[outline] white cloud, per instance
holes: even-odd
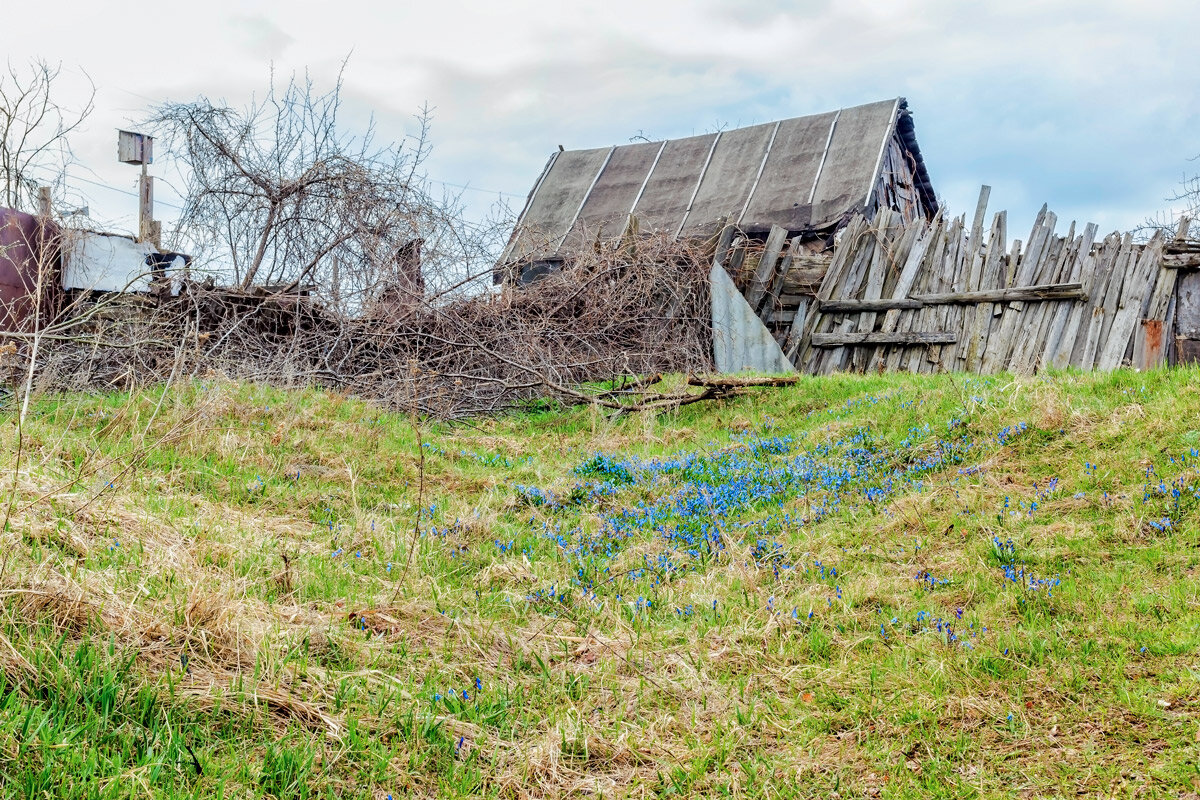
[[[214,0],[206,5],[161,3],[132,15],[93,3],[61,2],[52,15],[31,4],[6,10],[0,45],[15,61],[37,55],[85,68],[99,86],[96,114],[75,149],[97,179],[129,188],[135,176],[114,160],[113,129],[141,116],[152,100],[206,95],[239,104],[265,88],[271,67],[284,74],[307,67],[319,83],[332,81],[343,58],[352,53],[345,83],[351,117],[376,112],[380,136],[399,139],[413,130],[412,114],[425,101],[436,107],[434,177],[523,196],[552,149],[620,143],[639,132],[665,137],[816,112],[904,93],[917,113],[917,133],[937,187],[955,209],[971,210],[979,183],[994,184],[993,206],[1010,208],[1013,231],[1026,224],[1045,200],[1065,218],[1087,216],[1109,227],[1130,227],[1159,207],[1200,147],[1200,76],[1191,36],[1200,24],[1200,7],[1188,2],[1089,0],[964,3],[953,0],[754,2],[612,0],[555,4],[541,0],[404,4],[352,0],[336,3]],[[129,213],[126,195],[107,195],[100,205],[111,218]],[[79,186],[100,200],[101,189]]]

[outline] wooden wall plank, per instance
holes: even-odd
[[[774,224],[769,233],[762,253],[752,279],[745,292],[745,298],[751,307],[757,311],[773,281],[777,262],[786,241],[788,231],[780,226]]]
[[[1102,370],[1111,370],[1119,367],[1131,343],[1131,339],[1141,317],[1142,302],[1147,288],[1161,267],[1161,252],[1162,234],[1158,231],[1147,246],[1142,248],[1128,281],[1120,296],[1110,330],[1098,357],[1096,367]]]

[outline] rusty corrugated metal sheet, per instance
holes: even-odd
[[[0,208],[0,330],[27,330],[31,328],[36,307],[33,294],[37,286],[37,274],[40,254],[48,253],[44,261],[48,269],[53,270],[52,255],[48,251],[49,229],[45,230],[36,217],[19,211]],[[43,282],[43,301],[47,300],[55,285],[54,275],[48,274]]]

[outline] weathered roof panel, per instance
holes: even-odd
[[[702,179],[682,234],[687,235],[701,235],[708,232],[723,216],[733,222],[737,221],[758,175],[776,124],[770,123],[724,132],[713,153],[712,160]]]
[[[886,140],[892,133],[896,117],[898,100],[890,100],[843,110],[835,127],[828,154],[818,182],[813,202],[812,220],[815,225],[829,224],[841,217],[847,210],[861,210],[874,183],[879,164],[879,158]]]
[[[757,188],[741,224],[748,228],[766,228],[773,224],[779,224],[793,230],[808,226],[811,220],[809,200],[821,167],[826,146],[830,141],[830,127],[838,112],[786,120],[781,123]]]
[[[616,148],[604,171],[603,180],[594,186],[583,207],[571,235],[584,232],[589,236],[618,237],[622,234],[635,200],[662,146],[660,142],[634,144]]]
[[[674,233],[683,220],[690,200],[697,187],[699,179],[717,138],[715,133],[674,140],[668,140],[634,212],[641,231],[664,230]]]
[[[723,217],[747,230],[763,230],[776,223],[794,231],[832,228],[853,212],[863,210],[876,186],[883,148],[890,137],[899,135],[917,170],[915,178],[930,214],[937,204],[915,142],[905,103],[897,98],[832,112],[681,139],[559,153],[532,194],[504,260],[558,258],[583,244],[583,237],[609,239],[620,236],[631,213],[641,231],[663,231],[671,235],[706,236]]]
[[[613,148],[598,148],[586,150],[560,152],[541,185],[530,200],[524,218],[522,236],[514,242],[508,254],[510,260],[543,256],[553,253],[574,219],[577,212]]]

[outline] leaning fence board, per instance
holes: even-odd
[[[1092,295],[1098,258],[1093,251],[1095,244],[1095,237],[1098,229],[1095,224],[1089,224],[1085,229],[1082,244],[1078,253],[1073,275],[1080,282],[1087,299],[1064,305],[1067,310],[1062,328],[1058,333],[1057,340],[1047,349],[1046,363],[1057,369],[1063,369],[1069,365],[1079,329]]]
[[[1122,293],[1127,287],[1132,285],[1131,272],[1135,264],[1137,253],[1133,246],[1131,234],[1126,234],[1122,240],[1121,247],[1115,260],[1103,301],[1097,309],[1099,313],[1098,327],[1085,347],[1086,369],[1092,369],[1096,367],[1107,340]]]
[[[1120,366],[1140,317],[1143,296],[1150,282],[1160,268],[1159,264],[1162,235],[1160,231],[1143,250],[1130,277],[1130,283],[1122,293],[1109,333],[1097,362],[1097,369],[1112,370]]]
[[[1020,301],[1009,305],[1010,312],[1005,313],[1001,341],[1005,348],[998,352],[999,369],[1015,370],[1014,356],[1018,356],[1021,349],[1035,334],[1042,307],[1041,303]],[[1053,233],[1057,220],[1053,212],[1045,211],[1041,216],[1040,225],[1031,232],[1029,249],[1017,272],[1016,285],[1021,286],[1035,284],[1045,268],[1046,263],[1051,260],[1057,238]]]
[[[856,216],[843,231],[839,246],[835,247],[833,256],[814,299],[818,302],[829,299],[834,296],[845,272],[857,252],[859,241],[868,224],[862,216]],[[792,359],[797,369],[810,373],[814,373],[813,354],[810,345],[811,335],[822,325],[827,316],[820,314],[814,307],[804,321],[796,348],[796,356]]]
[[[904,263],[894,284],[891,289],[893,302],[915,302],[905,300],[931,248],[935,258],[945,239],[945,229],[939,212],[928,229],[922,228],[906,256]],[[897,328],[900,309],[891,309],[886,312],[880,324],[880,331],[886,333],[894,332]],[[879,348],[874,353],[868,365],[868,370],[877,371],[882,367],[891,351],[887,348]],[[911,308],[920,308],[919,304]]]
[[[881,242],[876,246],[874,255],[869,265],[862,299],[867,302],[878,300],[882,297],[883,288],[890,265],[888,248],[881,243],[886,240],[881,237]],[[857,327],[859,331],[870,332],[875,329],[876,312],[866,312],[859,315]],[[872,354],[859,349],[850,354],[850,364],[855,371],[859,371]],[[892,211],[886,208],[886,213],[880,212],[881,224],[881,233],[885,238]],[[901,243],[905,242],[913,231],[906,230],[900,238]]]
[[[1106,239],[1107,251],[1097,269],[1097,276],[1092,297],[1085,312],[1072,355],[1072,364],[1086,370],[1090,370],[1094,364],[1096,352],[1105,314],[1105,303],[1114,282],[1120,283],[1123,277],[1118,269],[1125,257],[1124,245],[1120,236],[1114,234]]]
[[[1020,342],[1015,357],[1011,362],[1011,370],[1016,373],[1031,374],[1042,366],[1060,301],[1044,300],[1038,304],[1031,316],[1030,335]],[[1066,234],[1053,243],[1038,280],[1059,283],[1065,281],[1065,274],[1070,272],[1072,255],[1079,243],[1075,235],[1075,223],[1071,222]]]
[[[1044,300],[1033,305],[1025,314],[1025,327],[1015,343],[1009,362],[1009,370],[1017,374],[1032,374],[1038,367],[1045,351],[1049,328],[1056,309],[1056,303]],[[1052,236],[1035,279],[1039,282],[1059,282],[1065,262],[1075,244],[1075,223],[1071,222],[1066,235],[1062,237]]]
[[[1081,310],[1075,341],[1071,344],[1067,364],[1089,370],[1094,357],[1094,345],[1093,330],[1098,334],[1103,311],[1103,304],[1122,243],[1120,235],[1114,233],[1107,235],[1092,255],[1093,265],[1091,283],[1087,287],[1088,300]],[[1093,342],[1090,357],[1087,351],[1089,342]],[[1060,350],[1066,349],[1068,345],[1065,341]]]
[[[1063,342],[1068,341],[1073,345],[1077,327],[1071,327],[1072,319],[1079,320],[1074,311],[1084,305],[1084,299],[1076,302],[1064,302],[1058,303],[1051,322],[1044,349],[1041,354],[1041,366],[1060,368],[1066,366],[1062,361]],[[1085,286],[1084,272],[1094,263],[1090,255],[1098,229],[1095,224],[1088,224],[1070,251],[1068,261],[1061,274],[1061,278],[1080,282],[1081,288]]]
[[[961,215],[953,219],[945,241],[945,246],[940,248],[915,287],[917,293],[928,293],[945,287],[944,277],[948,265],[953,263],[960,255],[964,238],[965,217]],[[926,346],[905,344],[894,346],[889,357],[889,368],[912,372],[918,371],[926,354]],[[897,328],[898,334],[933,329],[935,320],[928,306],[908,313]],[[891,366],[894,357],[896,366]]]
[[[966,256],[969,260],[970,266],[966,282],[969,289],[980,289],[985,253],[982,249],[983,243],[983,228],[991,187],[984,184],[981,189],[967,247]]]
[[[982,353],[980,371],[986,374],[999,372],[1007,368],[1007,353],[1011,343],[1012,330],[1019,309],[1010,306],[1020,306],[1020,301],[995,303],[993,307],[993,317],[989,330],[988,339]],[[1015,273],[1022,259],[1020,245],[1020,240],[1015,240],[1010,257],[1010,273]]]
[[[972,288],[976,291],[1003,287],[1001,263],[1005,256],[1006,227],[1007,215],[1004,210],[995,214],[978,285]],[[968,337],[966,357],[964,363],[965,368],[972,372],[978,372],[986,344],[993,313],[993,301],[985,301],[976,305],[965,317],[964,330]]]
[[[781,305],[781,296],[784,282],[791,269],[795,256],[801,249],[801,236],[796,236],[789,241],[785,255],[780,261],[775,273],[764,306],[763,311],[764,315],[768,309],[773,309]]]
[[[865,248],[847,275],[842,291],[844,297],[856,297],[861,290],[876,256],[885,246],[886,234],[892,215],[891,210],[886,208],[879,211],[867,242],[869,246]],[[830,374],[842,368],[849,354],[846,350],[836,348],[825,353],[822,358],[821,374]],[[839,333],[849,333],[857,330],[857,318],[853,315],[846,315],[836,324],[835,331]]]
[[[917,367],[920,372],[950,371],[956,370],[961,360],[960,353],[965,354],[965,348],[958,347],[958,341],[961,336],[963,304],[948,304],[937,307],[932,315],[936,329],[956,333],[956,341],[928,348],[926,356]],[[945,278],[954,292],[963,292],[967,288],[971,266],[972,254],[968,246],[947,267]]]
[[[783,349],[788,360],[798,367],[797,361],[809,307],[809,300],[801,300],[797,305],[794,317],[784,341]]]
[[[773,225],[771,229],[751,282],[745,293],[745,297],[751,308],[757,310],[773,281],[776,264],[787,238],[788,230],[778,225]]]

